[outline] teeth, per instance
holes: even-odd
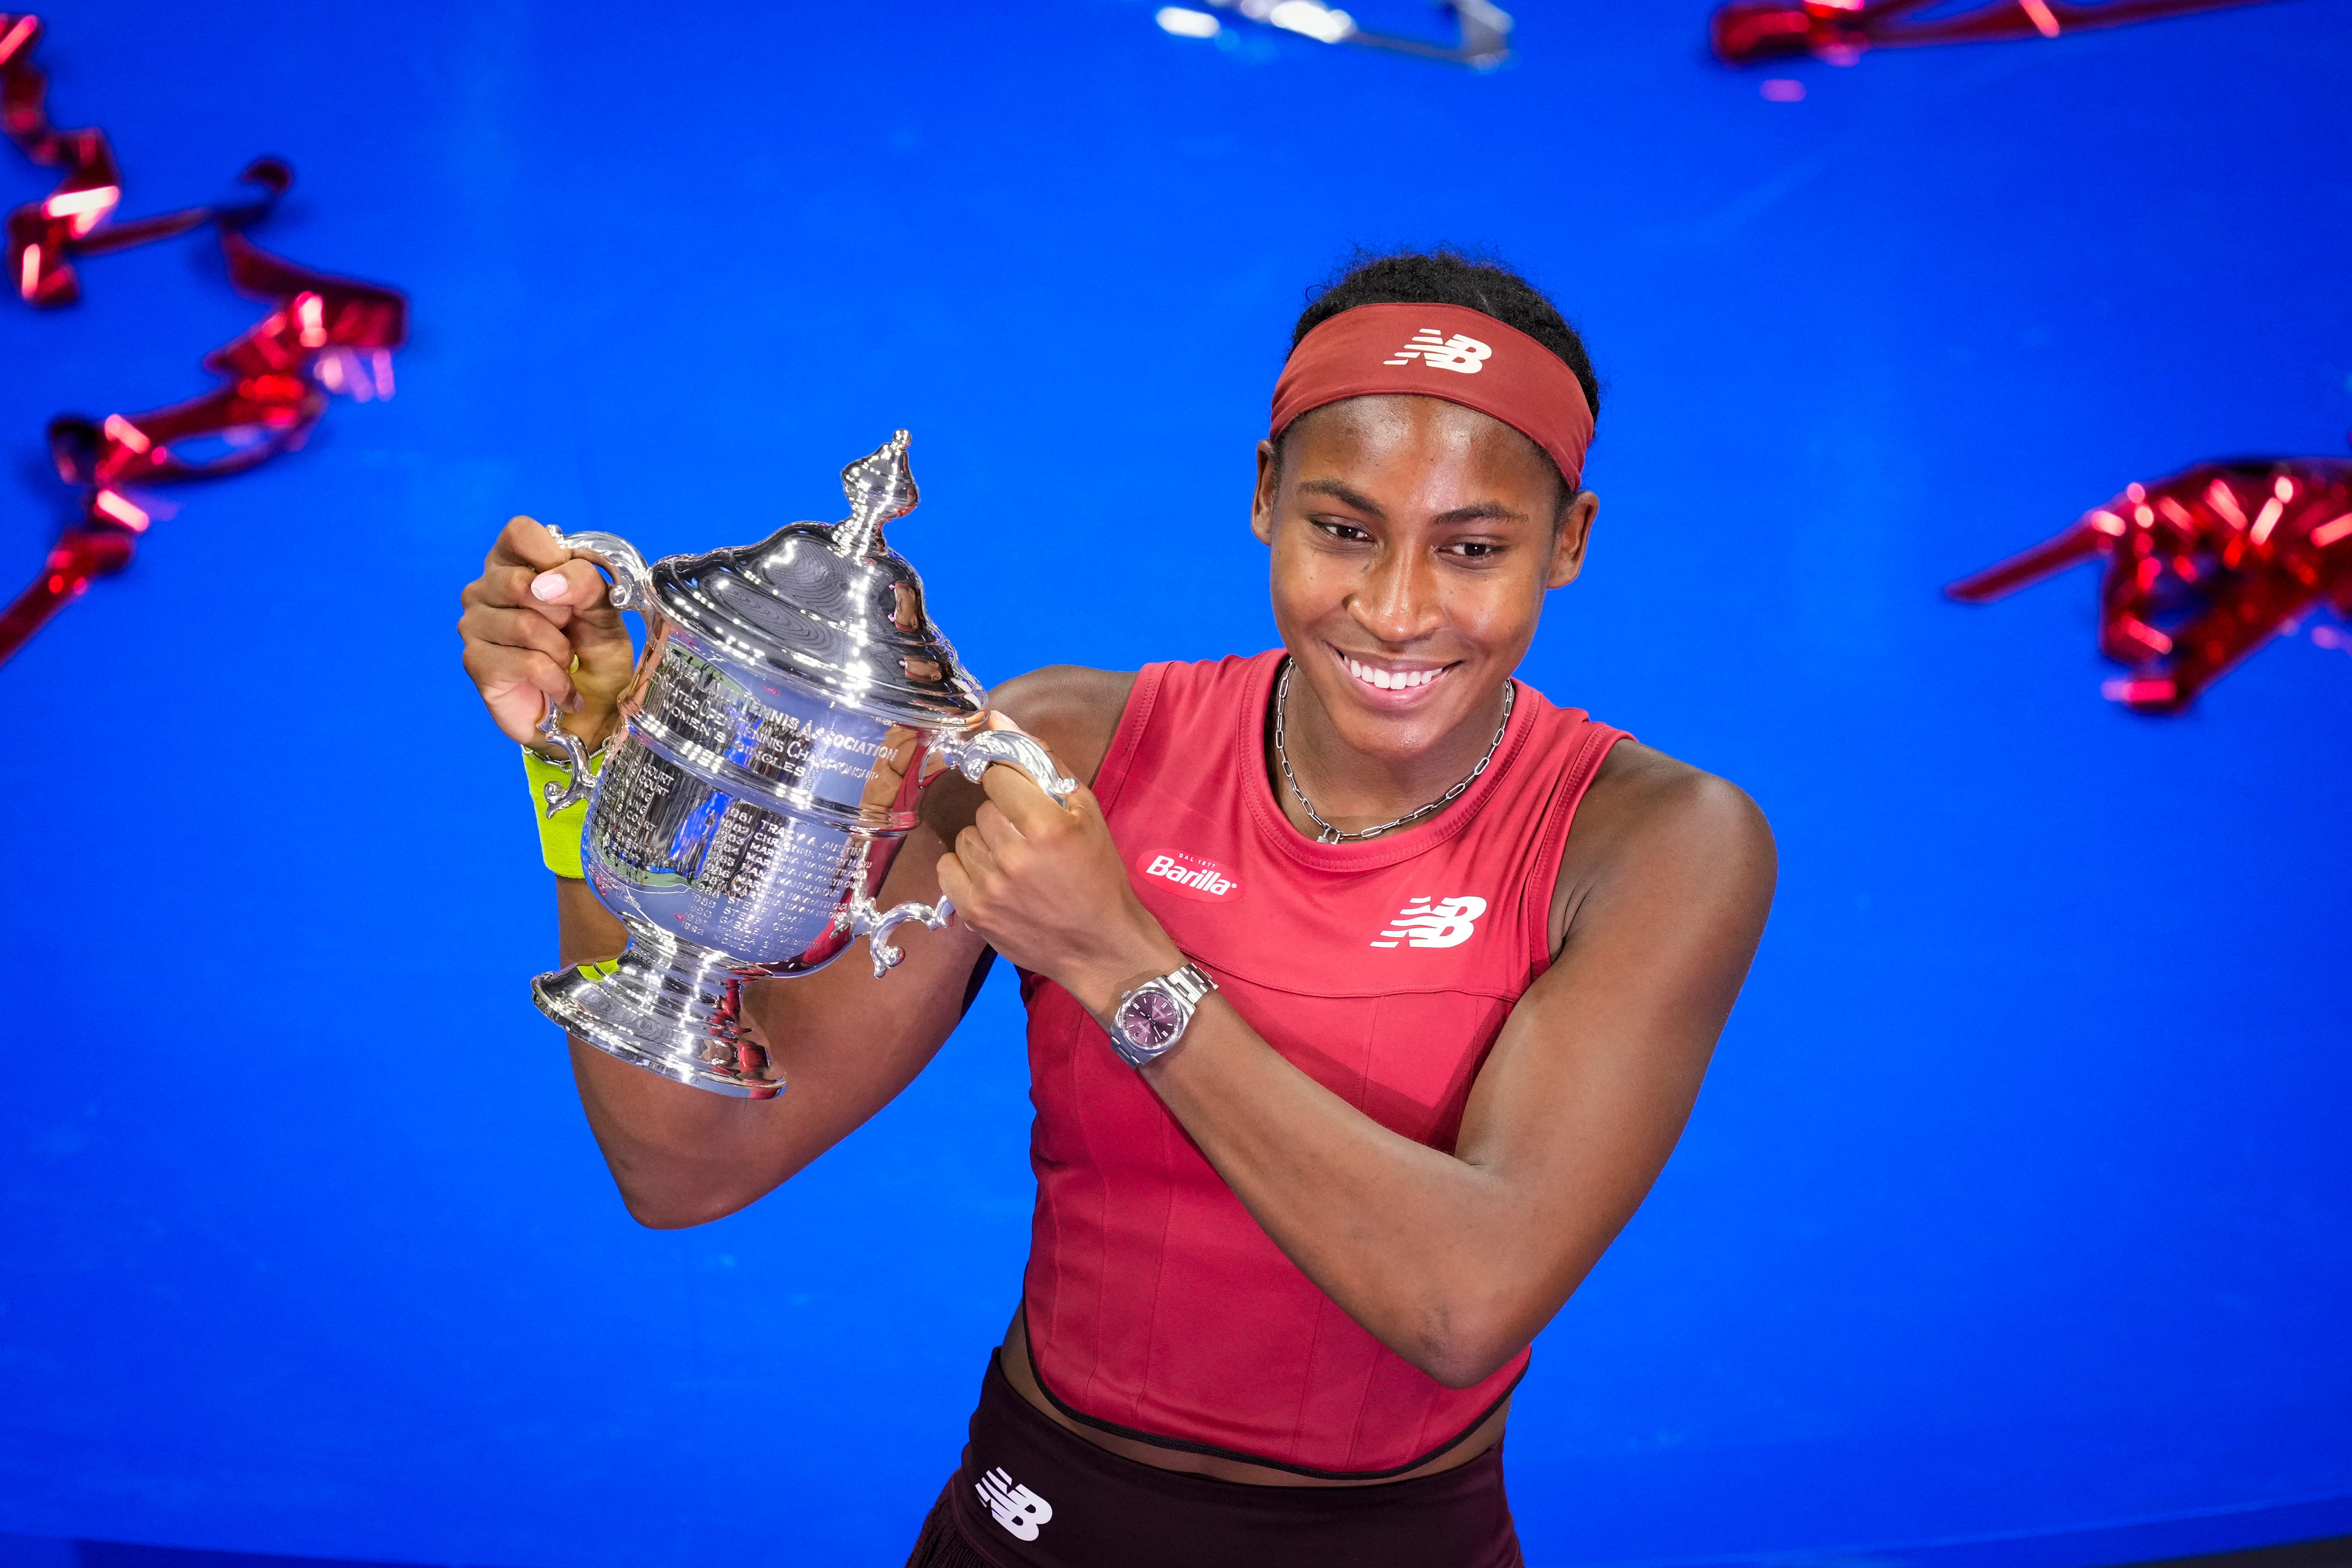
[[[1429,684],[1444,673],[1442,668],[1413,671],[1392,671],[1365,665],[1352,658],[1342,656],[1352,677],[1380,689],[1403,689],[1418,688]]]

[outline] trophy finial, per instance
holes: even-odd
[[[919,493],[907,459],[909,433],[902,428],[874,452],[845,468],[842,477],[844,489],[852,509],[850,518],[835,527],[832,549],[845,559],[856,559],[872,553],[881,543],[881,530],[884,523],[910,512],[918,503]]]

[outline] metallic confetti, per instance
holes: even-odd
[[[2268,640],[2317,608],[2352,616],[2352,458],[2248,458],[2203,463],[2147,485],[2136,484],[2045,542],[1948,587],[1952,598],[1983,604],[2095,556],[2107,561],[2101,593],[2099,651],[2132,672],[2105,684],[2105,695],[2141,712],[2167,714],[2183,711],[2202,690]]]
[[[1955,8],[1938,0],[1736,0],[1716,10],[1710,23],[1711,44],[1717,58],[1727,64],[1745,65],[1806,54],[1849,65],[1868,48],[2042,37],[2252,3],[2256,0],[2110,0],[2098,4],[2072,4],[2067,0],[1992,0],[1990,4]]]
[[[122,185],[111,146],[100,130],[58,131],[47,121],[46,79],[30,62],[42,28],[36,16],[0,13],[0,128],[34,163],[65,171],[50,196],[17,208],[7,219],[8,264],[24,300],[40,309],[69,304],[81,295],[73,258],[215,225],[233,288],[274,305],[270,315],[202,362],[225,384],[195,398],[146,413],[58,416],[48,427],[49,452],[62,479],[85,489],[80,517],[65,530],[33,584],[0,614],[0,659],[5,659],[95,578],[122,569],[162,507],[137,488],[231,474],[302,445],[334,393],[366,401],[393,395],[392,352],[406,340],[406,300],[392,289],[315,272],[258,249],[243,232],[267,216],[292,182],[292,170],[278,159],[257,159],[240,176],[259,194],[246,202],[198,207],[128,223],[110,223]]]

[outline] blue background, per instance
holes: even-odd
[[[0,670],[0,1532],[531,1568],[897,1562],[955,1458],[984,1352],[1014,1304],[1031,1194],[1018,1003],[1002,974],[930,1072],[857,1137],[747,1214],[686,1234],[640,1231],[622,1213],[524,983],[553,952],[521,780],[457,667],[456,595],[509,513],[698,550],[840,510],[834,471],[906,424],[927,503],[893,531],[982,679],[1057,660],[1119,668],[1268,645],[1262,552],[1244,531],[1251,451],[1302,290],[1359,242],[1489,245],[1550,290],[1585,330],[1609,387],[1590,478],[1604,500],[1588,575],[1555,600],[1528,677],[1753,792],[1777,825],[1785,869],[1773,924],[1683,1147],[1646,1208],[1542,1340],[1509,1438],[1514,1502],[1536,1564],[1773,1560],[2090,1563],[2352,1530],[2352,1056],[2347,1056],[2352,662],[2302,637],[2273,644],[2179,721],[2137,720],[2100,700],[2087,572],[1979,610],[1943,603],[1940,584],[2050,534],[2128,481],[2230,451],[2339,453],[2352,409],[2345,6],[2303,0],[2101,34],[1736,74],[1703,57],[1703,5],[1522,4],[1519,62],[1489,77],[1255,32],[1232,48],[1164,37],[1133,0],[883,7],[373,1],[348,5],[70,4],[48,14],[55,113],[113,134],[132,216],[211,196],[256,153],[285,154],[300,175],[265,246],[412,291],[416,326],[391,405],[336,404],[308,450],[181,500],[140,552]],[[70,501],[40,447],[51,413],[146,409],[202,389],[196,358],[256,320],[201,236],[90,261],[77,309],[0,308],[0,589],[29,580]],[[40,196],[50,176],[4,155],[0,205]],[[1802,103],[1763,100],[1763,74],[1801,79]]]

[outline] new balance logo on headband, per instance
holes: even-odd
[[[1447,339],[1436,328],[1419,330],[1396,356],[1381,363],[1388,365],[1403,365],[1417,358],[1431,367],[1467,374],[1477,374],[1493,351],[1488,344],[1461,333]]]

